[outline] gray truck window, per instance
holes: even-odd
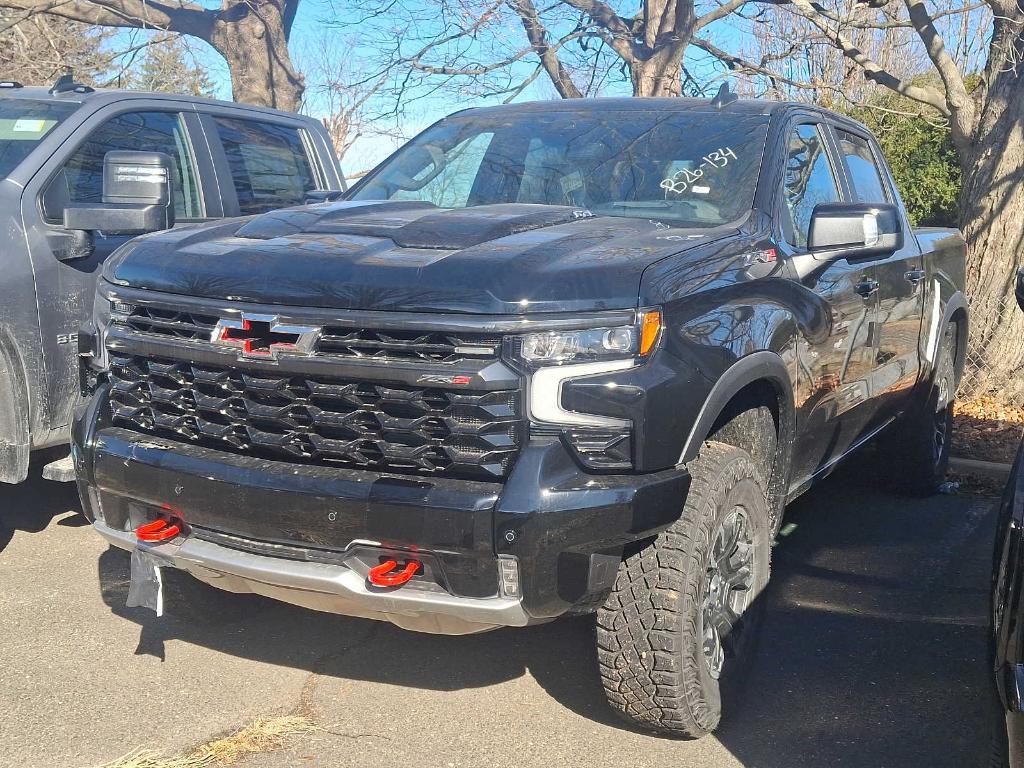
[[[795,129],[790,137],[784,183],[785,204],[782,219],[784,233],[788,242],[798,247],[806,247],[812,213],[815,206],[821,203],[838,202],[840,198],[836,178],[829,159],[825,142],[818,125],[805,124]]]
[[[308,191],[317,189],[316,177],[298,128],[244,119],[217,117],[215,121],[231,172],[241,214],[245,215],[262,213],[283,207],[303,204]]]
[[[177,113],[165,112],[135,112],[116,116],[97,128],[75,152],[63,168],[70,202],[101,202],[102,195],[103,160],[107,152],[119,150],[164,152],[175,160],[177,174],[174,191],[176,217],[180,219],[202,218],[202,212],[193,159],[184,128]],[[49,219],[59,219],[63,212],[47,210],[46,195],[43,199],[44,215]]]
[[[78,108],[79,104],[41,101],[26,99],[3,98],[0,102],[0,177],[7,177],[53,128]]]
[[[519,203],[578,207],[596,215],[663,220],[696,227],[710,227],[732,222],[750,212],[763,152],[768,120],[767,116],[726,114],[714,112],[686,113],[642,109],[604,113],[555,107],[549,112],[515,116],[474,116],[448,118],[424,131],[378,168],[353,192],[353,199],[424,200],[440,207],[454,208],[503,203]]]
[[[857,201],[865,203],[873,203],[888,202],[885,188],[867,139],[841,130],[836,133],[842,158]]]

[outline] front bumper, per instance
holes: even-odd
[[[132,532],[117,530],[98,520],[93,527],[112,545],[128,550],[144,548],[164,565],[186,571],[196,578],[218,588],[237,593],[254,593],[311,609],[363,618],[385,620],[407,629],[450,635],[474,633],[502,626],[523,626],[531,622],[518,599],[458,597],[440,592],[411,589],[383,590],[367,585],[365,571],[348,565],[299,561],[250,553],[193,537],[188,537],[179,542],[149,544],[138,541]]]
[[[409,629],[453,635],[541,622],[569,612],[591,610],[607,596],[626,545],[656,535],[679,517],[690,480],[683,468],[641,475],[594,475],[583,471],[557,437],[535,437],[524,449],[505,484],[382,474],[358,470],[297,465],[224,453],[109,426],[105,393],[102,388],[75,420],[72,444],[85,511],[108,542],[128,550],[142,545],[164,562],[226,591],[255,593],[314,609],[388,621]],[[383,589],[371,586],[365,576],[373,557],[413,555],[425,564],[424,573],[403,587]],[[137,542],[133,529],[171,507],[188,523],[188,536],[155,545]],[[518,596],[499,587],[500,560],[515,559],[520,574]]]

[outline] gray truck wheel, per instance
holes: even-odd
[[[944,328],[938,346],[935,372],[928,398],[902,416],[883,438],[879,457],[882,469],[895,489],[914,496],[925,496],[935,493],[945,477],[948,466],[956,386],[955,362],[958,343],[958,325],[951,321]]]
[[[760,609],[754,602],[768,581],[770,553],[769,515],[762,472],[746,451],[722,443],[707,442],[690,468],[692,483],[680,518],[651,544],[623,560],[610,596],[597,615],[598,660],[605,693],[612,707],[637,725],[669,735],[698,738],[714,730],[722,714],[720,681],[752,654]]]

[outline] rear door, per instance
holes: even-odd
[[[70,202],[101,202],[102,192],[103,155],[112,150],[163,151],[175,160],[177,173],[175,181],[175,209],[178,224],[185,224],[223,215],[216,189],[207,186],[214,174],[196,116],[176,103],[157,100],[133,100],[124,104],[108,107],[87,118],[79,130],[58,149],[29,182],[22,198],[22,211],[38,293],[40,326],[47,385],[46,397],[39,400],[48,406],[47,424],[53,429],[69,424],[71,410],[77,402],[77,329],[91,315],[95,281],[104,260],[129,237],[95,234],[93,253],[85,258],[62,260],[58,257],[69,244],[69,233],[62,225],[64,206]]]
[[[812,341],[802,337],[798,342],[796,400],[800,427],[794,449],[793,478],[796,486],[830,465],[864,436],[870,414],[870,382],[876,366],[875,341],[871,333],[879,308],[878,283],[874,264],[836,260],[821,262],[806,249],[812,213],[817,204],[844,201],[843,175],[831,146],[828,124],[804,119],[791,127],[785,145],[786,167],[776,215],[780,229],[780,246],[804,286],[818,295],[828,306],[831,317],[831,332],[826,338]]]
[[[918,345],[923,311],[924,273],[921,252],[915,237],[909,226],[903,206],[883,169],[877,146],[868,136],[845,126],[835,126],[834,133],[851,201],[867,203],[892,203],[900,207],[904,229],[904,247],[888,258],[877,262],[874,267],[879,286],[879,308],[875,332],[877,336],[876,365],[871,379],[872,425],[881,424],[904,409],[917,379],[920,365]]]

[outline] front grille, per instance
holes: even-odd
[[[487,334],[403,331],[399,330],[384,331],[335,327],[327,326],[324,330],[316,347],[319,354],[352,358],[453,363],[469,359],[495,359],[500,352],[501,338]]]
[[[493,480],[506,476],[519,450],[522,434],[519,391],[454,391],[326,377],[243,370],[177,360],[115,355],[110,360],[112,422],[137,431],[175,438],[224,451],[276,460],[342,466],[380,471]]]
[[[132,306],[126,315],[117,319],[136,332],[188,340],[209,342],[218,321],[216,316],[152,307]]]
[[[327,326],[323,330],[313,351],[318,355],[351,359],[439,363],[455,363],[465,361],[484,361],[497,359],[500,354],[502,338],[495,334],[464,332],[457,333],[396,330],[384,331],[357,327]],[[209,343],[219,319],[216,315],[181,311],[175,308],[123,304],[114,316],[114,321],[142,334]]]

